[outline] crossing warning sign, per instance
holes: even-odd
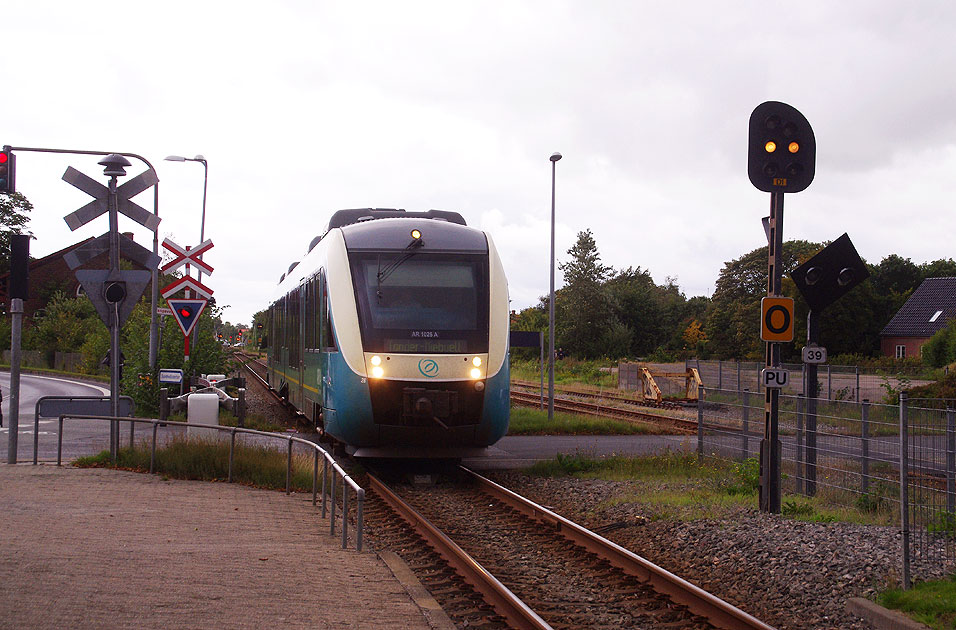
[[[794,337],[794,299],[784,297],[764,297],[761,301],[761,340],[771,342],[792,342]]]

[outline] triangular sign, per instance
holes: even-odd
[[[80,269],[75,272],[75,276],[92,302],[102,320],[107,327],[111,326],[115,312],[118,316],[118,326],[122,328],[146,287],[151,280],[151,272],[144,270],[120,270],[112,278],[110,270],[92,270]],[[117,303],[109,302],[104,292],[108,283],[118,282],[122,283],[126,295]]]
[[[175,318],[183,333],[187,337],[190,335],[207,303],[207,299],[167,299],[167,302],[172,310]]]

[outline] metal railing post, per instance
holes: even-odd
[[[831,367],[828,363],[827,368],[827,400],[830,401],[832,400],[832,374]]]
[[[858,403],[861,401],[860,396],[860,378],[859,365],[855,366],[856,388],[856,394],[855,399]]]
[[[336,477],[334,474],[331,479],[330,500],[330,534],[335,536],[336,503],[335,498]]]
[[[869,400],[864,399],[861,404],[861,491],[866,494],[869,490],[869,443],[870,439],[869,434]]]
[[[62,452],[63,422],[64,418],[61,414],[58,419],[58,435],[57,458],[57,467],[61,466]]]
[[[718,360],[718,380],[717,389],[723,389],[722,376],[722,366],[723,362],[722,360]]]
[[[153,423],[152,434],[151,456],[150,463],[150,474],[154,474],[155,470],[156,447],[157,441],[157,433],[159,425],[158,423]]]
[[[327,482],[328,462],[328,458],[323,458],[322,494],[322,518],[326,518],[327,508]]]
[[[347,543],[348,537],[347,533],[348,521],[348,485],[343,478],[343,500],[342,523],[342,547],[343,549],[347,548]]]
[[[742,388],[741,379],[741,364],[739,360],[736,360],[737,389],[738,392],[740,392]]]
[[[312,492],[312,502],[313,506],[317,506],[317,490],[318,466],[319,450],[316,448],[314,451],[314,465],[313,469]]]
[[[902,565],[903,590],[907,590],[911,587],[910,564],[910,544],[908,482],[908,425],[906,392],[901,392],[899,398],[900,482],[901,525]]]
[[[234,429],[230,432],[231,434],[229,455],[228,470],[228,481],[230,484],[233,480],[234,452],[235,448],[236,430]]]
[[[292,462],[292,457],[293,441],[291,435],[288,439],[288,449],[286,483],[286,494],[289,495],[291,494],[291,484]]]
[[[703,399],[704,387],[699,385],[697,395],[698,398],[697,403],[697,445],[698,463],[701,463],[703,458],[704,444],[703,415]]]
[[[364,512],[365,490],[360,488],[357,492],[357,508],[356,541],[357,551],[361,552],[363,545]]]

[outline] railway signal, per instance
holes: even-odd
[[[16,193],[15,184],[15,173],[16,157],[9,146],[4,146],[2,151],[0,151],[0,192],[10,194]]]
[[[188,342],[188,338],[196,324],[207,303],[206,299],[167,299],[167,302],[172,310],[176,320]]]
[[[774,375],[775,387],[765,386],[765,433],[760,445],[760,510],[779,514],[781,505],[780,470],[781,455],[778,426],[780,385],[780,342],[792,340],[792,300],[788,311],[781,302],[784,193],[800,192],[808,187],[814,178],[816,145],[812,128],[806,118],[792,106],[776,101],[768,101],[757,106],[750,115],[748,145],[748,174],[752,184],[759,190],[771,193],[771,212],[765,226],[768,238],[768,279],[766,300],[778,301],[775,308],[765,303],[762,314],[762,338],[766,341],[765,374]]]
[[[750,128],[748,162],[748,173],[753,186],[765,192],[799,192],[807,188],[814,178],[816,145],[813,131],[808,121],[798,110],[784,103],[770,101],[760,105],[753,112],[750,119]]]

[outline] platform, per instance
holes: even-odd
[[[374,552],[341,549],[341,536],[330,536],[328,523],[311,503],[311,493],[294,495],[231,484],[163,479],[154,475],[100,469],[0,464],[0,628],[280,628],[430,629],[431,625],[404,585]]]

